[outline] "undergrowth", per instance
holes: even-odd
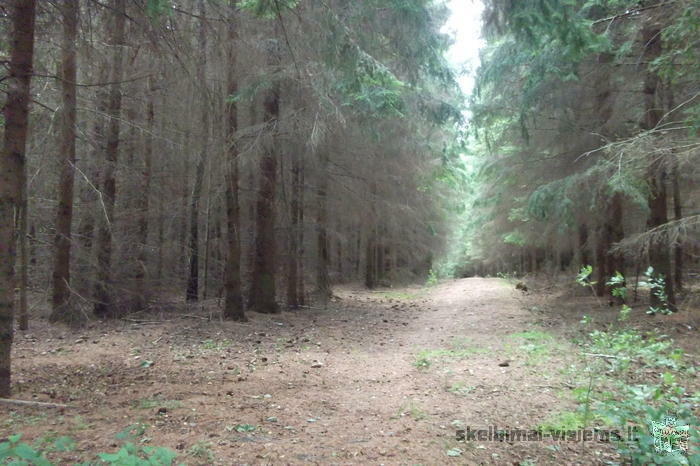
[[[76,466],[96,466],[100,465],[133,466],[172,466],[177,458],[177,453],[167,448],[154,446],[145,446],[141,444],[145,437],[140,439],[145,433],[147,426],[142,424],[136,424],[128,427],[115,437],[122,442],[122,446],[115,453],[98,453],[94,459],[80,463],[75,463]],[[40,438],[32,444],[24,442],[20,433],[8,437],[7,441],[0,443],[0,464],[6,464],[14,466],[52,466],[66,463],[51,458],[62,453],[74,451],[76,447],[75,441],[66,436],[60,436],[54,439]]]
[[[618,322],[602,330],[591,330],[580,344],[585,362],[571,368],[570,372],[575,386],[573,394],[579,405],[577,412],[561,413],[539,426],[544,430],[587,427],[612,429],[625,432],[634,431],[633,437],[623,436],[616,440],[616,445],[626,464],[642,465],[651,464],[700,464],[700,422],[696,414],[700,403],[700,393],[691,393],[683,386],[688,378],[696,375],[696,367],[686,361],[683,351],[675,346],[673,340],[667,336],[653,332],[642,333],[627,324],[629,308],[622,303]],[[609,282],[615,296],[625,299],[624,277],[616,273],[617,280]],[[591,319],[583,319],[582,325],[591,325]],[[586,270],[585,276],[590,276],[591,270]],[[580,282],[584,287],[590,284]]]

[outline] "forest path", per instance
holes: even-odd
[[[520,293],[509,282],[499,279],[471,278],[446,282],[430,288],[370,292],[357,290],[340,292],[343,327],[336,329],[318,321],[318,346],[307,349],[305,361],[311,368],[302,371],[302,378],[286,382],[291,388],[282,396],[272,395],[284,412],[294,413],[297,423],[289,426],[294,435],[284,438],[271,436],[268,443],[258,447],[257,457],[278,464],[282,462],[326,464],[519,464],[527,459],[539,464],[575,463],[581,454],[586,457],[590,454],[574,444],[552,446],[552,442],[523,442],[505,443],[492,441],[458,442],[457,431],[464,428],[486,429],[490,426],[533,429],[551,414],[573,406],[557,397],[557,391],[566,390],[557,371],[564,367],[565,359],[550,360],[551,353],[564,350],[562,344],[535,327],[532,316],[523,306]],[[288,352],[279,365],[294,367],[299,357]],[[250,452],[243,448],[238,460],[250,460]],[[367,312],[351,312],[362,302]],[[312,368],[316,360],[322,367]]]
[[[9,416],[0,433],[24,432],[26,440],[39,439],[53,432],[75,437],[79,448],[63,460],[91,459],[96,451],[114,451],[121,441],[114,434],[138,422],[136,441],[176,449],[187,464],[424,464],[592,464],[601,458],[598,445],[590,444],[538,442],[457,441],[458,429],[511,428],[533,429],[552,414],[573,408],[562,372],[572,351],[567,343],[537,327],[523,297],[509,282],[500,279],[470,278],[423,287],[377,291],[338,289],[338,298],[326,309],[309,309],[272,315],[250,314],[250,323],[210,321],[218,308],[215,300],[183,311],[174,303],[137,320],[97,324],[77,337],[72,331],[36,320],[30,334],[18,335],[15,346],[16,397],[74,404],[76,408],[57,418],[41,413]]]
[[[560,464],[564,456],[570,463],[583,451],[566,446],[551,449],[551,442],[457,442],[457,431],[467,429],[507,428],[533,429],[553,412],[569,409],[571,405],[557,397],[556,392],[563,389],[556,370],[563,368],[564,361],[550,361],[550,352],[564,348],[534,326],[532,314],[524,309],[521,293],[504,279],[470,278],[445,282],[416,292],[398,290],[367,298],[368,292],[346,294],[349,299],[363,298],[388,308],[382,322],[387,326],[367,330],[368,335],[344,351],[332,352],[325,357],[329,374],[321,380],[322,390],[311,395],[322,403],[332,399],[333,409],[324,412],[325,418],[312,458],[322,463],[333,460],[326,454],[341,447],[345,456],[337,459],[385,464],[423,464],[468,463],[517,464],[530,458],[538,464]],[[529,349],[533,344],[540,354],[533,356]],[[405,316],[407,302],[415,309]]]

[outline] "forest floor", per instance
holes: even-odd
[[[523,295],[504,279],[473,278],[443,282],[435,286],[376,291],[342,288],[327,309],[309,309],[272,315],[250,314],[248,323],[221,322],[215,317],[216,301],[185,309],[181,302],[120,322],[98,323],[77,333],[36,319],[30,333],[17,333],[14,354],[15,398],[70,404],[63,410],[0,407],[0,436],[21,432],[28,443],[47,444],[63,434],[77,440],[74,451],[52,454],[61,465],[95,458],[95,452],[115,452],[125,440],[117,433],[128,431],[136,444],[164,446],[179,452],[178,460],[190,465],[207,464],[600,464],[617,458],[613,446],[601,442],[527,441],[460,440],[461,431],[480,429],[534,429],[558,413],[574,409],[567,371],[580,352],[567,339],[564,328],[555,330],[541,314],[537,295]]]

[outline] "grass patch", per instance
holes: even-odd
[[[562,348],[553,335],[537,330],[530,330],[511,334],[508,338],[518,340],[520,344],[515,351],[526,355],[526,365],[538,365],[548,362],[554,351]]]
[[[434,362],[452,359],[462,359],[480,352],[478,349],[461,349],[457,350],[449,349],[425,349],[418,352],[416,357],[416,361],[414,364],[416,367],[427,368]]]
[[[200,441],[191,446],[187,451],[187,454],[191,457],[207,461],[209,463],[214,462],[215,458],[211,448],[212,444],[210,442]]]
[[[432,365],[432,364],[431,360],[424,356],[418,355],[416,359],[413,364],[417,369],[426,370]]]
[[[536,427],[542,432],[549,433],[553,433],[565,431],[571,431],[581,429],[585,427],[584,417],[582,413],[571,411],[565,411],[552,415]]]
[[[542,331],[536,330],[531,330],[527,331],[514,333],[509,336],[512,338],[519,338],[530,342],[539,343],[551,342],[555,338],[550,334]]]
[[[73,423],[73,429],[77,431],[86,430],[90,429],[91,428],[91,424],[85,420],[86,419],[82,416],[78,415],[72,419]]]
[[[466,396],[473,392],[477,388],[474,386],[468,386],[463,382],[453,382],[452,384],[446,387],[446,390],[451,393],[458,396]]]
[[[428,369],[433,363],[448,360],[456,360],[468,358],[476,354],[486,353],[491,350],[472,344],[468,338],[462,337],[456,337],[449,343],[449,348],[437,349],[424,349],[419,351],[413,364],[416,367],[420,369]]]
[[[217,341],[217,340],[208,339],[201,342],[201,348],[205,350],[221,350],[230,347],[233,342],[227,339]]]
[[[3,421],[3,425],[7,427],[13,427],[25,425],[34,425],[45,422],[49,416],[45,414],[32,415],[28,415],[18,412],[14,411],[10,411],[9,415],[10,416]]]

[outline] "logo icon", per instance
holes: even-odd
[[[674,455],[685,455],[688,451],[689,437],[690,431],[688,425],[682,425],[675,417],[667,416],[662,419],[661,422],[650,420],[652,434],[654,438],[654,444],[655,450],[659,453]]]

